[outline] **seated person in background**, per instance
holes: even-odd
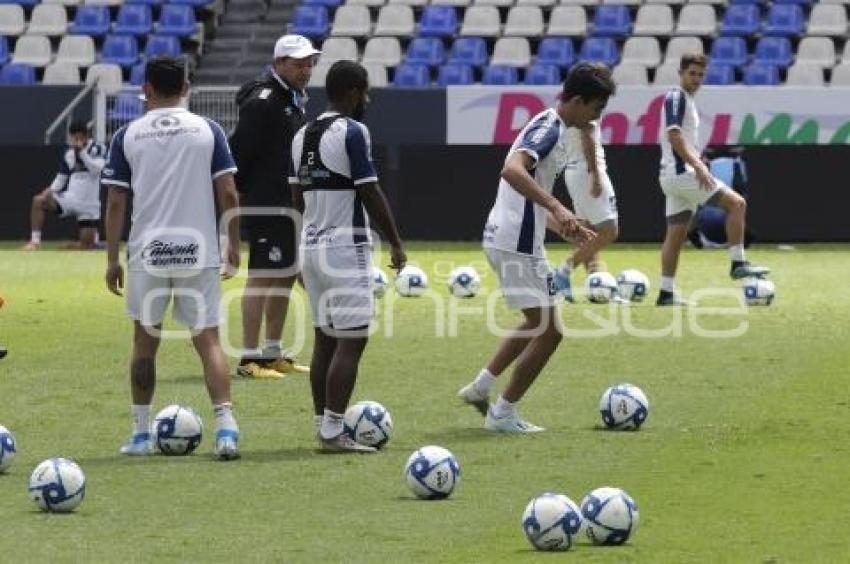
[[[88,127],[84,122],[71,123],[68,134],[68,147],[63,153],[58,172],[51,185],[33,197],[31,212],[31,238],[24,248],[28,250],[39,250],[41,243],[41,235],[46,213],[51,211],[61,217],[76,217],[79,228],[79,242],[70,246],[71,248],[90,249],[98,247],[98,229],[101,211],[100,192],[100,174],[106,161],[106,147],[90,138]]]

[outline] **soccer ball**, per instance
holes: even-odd
[[[744,298],[747,304],[751,306],[763,305],[767,306],[771,304],[775,295],[775,286],[772,281],[763,279],[754,278],[746,281],[743,287]]]
[[[5,472],[11,465],[14,460],[16,453],[16,442],[14,437],[9,430],[0,424],[0,473]]]
[[[625,299],[636,302],[643,301],[650,289],[650,285],[648,277],[640,271],[632,269],[628,269],[620,273],[617,278],[618,290],[620,296]]]
[[[582,522],[581,511],[577,505],[564,494],[545,493],[530,501],[525,510],[522,520],[523,529],[528,540],[537,550],[548,551],[561,551],[568,550],[579,535],[582,528]]]
[[[609,545],[620,545],[626,542],[639,523],[639,514],[637,506],[633,499],[624,491],[618,488],[610,487],[602,487],[594,490],[584,498],[581,504],[581,511],[586,527],[587,535],[594,544]]]
[[[479,292],[481,281],[480,276],[474,268],[470,266],[462,266],[454,269],[450,272],[448,280],[448,286],[449,290],[455,297],[462,298],[467,298],[474,297]]]
[[[344,418],[344,430],[350,437],[360,444],[377,448],[383,447],[391,437],[393,429],[393,422],[389,411],[382,404],[372,401],[361,401],[351,406],[346,410]]]
[[[428,287],[428,280],[427,276],[423,270],[416,266],[408,265],[403,268],[398,274],[395,280],[395,287],[399,294],[406,297],[417,297],[422,295]]]
[[[628,430],[637,429],[646,421],[649,413],[649,402],[643,391],[636,386],[626,383],[615,386],[609,387],[603,394],[600,400],[600,411],[604,424],[610,429]]]
[[[371,272],[371,283],[374,296],[379,299],[385,295],[389,282],[386,274],[383,270],[376,266],[373,266]]]
[[[586,294],[589,301],[594,303],[603,304],[607,303],[618,293],[618,284],[614,276],[607,272],[596,272],[588,276],[586,283]]]
[[[201,419],[191,408],[178,405],[168,405],[157,414],[153,423],[151,432],[154,442],[164,455],[185,455],[194,451],[201,442],[203,428]]]
[[[424,446],[413,453],[409,458],[405,466],[404,474],[409,487],[418,498],[432,500],[443,499],[449,496],[460,481],[460,467],[458,461],[451,452],[444,448],[437,446]]]
[[[69,512],[74,510],[82,501],[85,495],[85,489],[86,483],[84,474],[80,467],[73,461],[65,458],[52,458],[42,462],[34,469],[29,482],[29,496],[43,511],[58,512]]]

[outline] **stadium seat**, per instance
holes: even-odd
[[[144,55],[146,59],[158,55],[164,55],[179,56],[182,52],[179,40],[175,36],[165,35],[149,35],[145,48]]]
[[[56,61],[75,64],[80,67],[87,67],[95,63],[96,57],[95,45],[94,41],[90,36],[78,35],[66,35],[60,41],[57,54]]]
[[[801,63],[814,64],[829,68],[834,66],[836,62],[836,54],[834,42],[831,38],[825,37],[804,37],[798,45],[796,56],[796,62]]]
[[[737,66],[741,66],[747,63],[748,57],[747,46],[745,40],[740,37],[718,37],[712,45],[711,52],[711,61],[714,63]]]
[[[159,20],[156,29],[157,34],[164,35],[173,35],[183,37],[187,37],[193,35],[197,28],[197,24],[193,8],[186,5],[170,5],[165,5],[161,8]],[[327,30],[327,15],[325,12],[325,33],[321,36],[323,37]]]
[[[486,43],[484,39],[480,37],[462,37],[455,40],[450,52],[448,62],[454,64],[465,64],[477,67],[484,67],[488,62],[489,56]]]
[[[330,8],[335,8],[343,4],[343,0],[303,0],[303,5],[324,6]]]
[[[790,66],[794,60],[793,50],[790,41],[784,37],[763,37],[757,42],[754,54],[754,59],[757,63],[773,65],[783,68]]]
[[[145,75],[145,63],[143,62],[132,66],[130,73],[130,84],[136,86],[140,86],[144,83]]]
[[[538,37],[543,35],[545,27],[542,9],[536,6],[516,6],[509,10],[506,21],[503,36]]]
[[[619,53],[614,39],[606,37],[589,37],[583,42],[579,57],[579,61],[595,61],[602,62],[611,67],[615,66],[619,61]]]
[[[60,36],[65,35],[68,27],[68,23],[66,11],[64,7],[59,5],[43,4],[35,6],[31,15],[30,20],[26,33],[28,34],[50,36]]]
[[[30,8],[40,3],[40,0],[0,0],[0,3],[4,3],[15,4],[23,7]]]
[[[472,3],[471,0],[432,0],[430,4],[433,5],[439,5],[456,7],[460,8],[464,8],[468,7]]]
[[[469,8],[465,11],[463,22],[460,32],[460,36],[498,37],[501,33],[501,22],[498,8],[491,6],[481,6],[477,5]]]
[[[320,6],[305,6],[301,5],[295,9],[293,16],[291,31],[295,34],[299,34],[315,40],[321,40],[328,35],[330,27],[327,8]]]
[[[686,0],[646,0],[646,4],[650,5],[655,4],[659,4],[671,6],[678,5],[682,5],[686,3]],[[725,2],[725,0],[719,0],[717,1]],[[697,0],[690,0],[694,2]]]
[[[633,7],[640,6],[643,2],[643,0],[602,0],[602,4],[622,5],[627,6],[635,6]]]
[[[384,66],[394,67],[400,63],[402,59],[402,53],[399,40],[395,37],[372,37],[367,41],[362,58],[363,65],[372,64],[380,64]]]
[[[173,4],[178,4],[189,5],[196,8],[201,8],[209,6],[214,12],[216,8],[212,5],[217,1],[215,0],[168,0]]]
[[[730,85],[735,84],[735,70],[733,66],[725,64],[715,63],[712,62],[707,66],[704,84],[709,85]]]
[[[75,7],[81,4],[83,0],[42,0],[42,4],[54,4],[63,6],[68,7]]]
[[[752,35],[759,31],[760,23],[759,7],[752,4],[731,4],[727,10],[722,21],[721,30],[721,35],[746,36]]]
[[[364,63],[363,65],[367,72],[370,86],[373,87],[385,87],[389,85],[387,73],[387,68],[383,65],[375,63]]]
[[[839,5],[817,4],[812,8],[809,18],[807,32],[808,35],[830,36],[842,37],[846,35],[848,30],[848,20],[846,11],[844,7]]]
[[[16,37],[23,34],[26,30],[25,13],[21,6],[14,4],[0,4],[0,35],[11,37]]]
[[[106,63],[113,63],[127,68],[131,67],[137,63],[139,56],[137,40],[134,36],[126,35],[110,35],[106,37],[103,45],[99,62]]]
[[[430,78],[428,66],[423,65],[416,65],[403,63],[395,68],[395,74],[393,82],[394,86],[398,87],[417,88],[421,88],[430,86]]]
[[[485,68],[483,73],[482,84],[487,85],[516,85],[518,82],[518,73],[516,68],[511,66],[497,65],[492,65]]]
[[[560,37],[547,37],[541,40],[538,46],[537,55],[537,63],[556,65],[561,68],[566,69],[573,65],[575,59],[575,55],[572,41],[568,38]]]
[[[743,4],[758,5],[764,3],[763,0],[729,0],[729,3],[734,4]]]
[[[21,86],[32,85],[36,83],[35,68],[29,64],[17,63],[10,63],[0,68],[0,85],[9,86]]]
[[[117,34],[141,36],[146,35],[152,32],[153,26],[152,14],[150,6],[144,5],[128,5],[122,6],[119,10],[116,21],[113,25],[113,33]]]
[[[842,63],[850,63],[850,41],[845,41],[844,46],[842,53],[842,57],[841,59]]]
[[[109,8],[105,6],[87,6],[85,5],[78,8],[73,22],[68,31],[72,34],[89,35],[95,37],[100,37],[104,36],[109,32],[110,24],[110,19]]]
[[[503,38],[498,39],[495,44],[490,62],[492,66],[503,66],[524,67],[529,65],[531,61],[531,52],[529,40],[525,38],[513,37]]]
[[[682,54],[687,53],[704,53],[704,49],[702,41],[699,37],[687,36],[689,37],[672,37],[667,46],[664,60],[666,65],[668,63],[678,65],[680,61]]]
[[[658,40],[654,37],[631,37],[624,42],[621,58],[622,63],[636,63],[648,67],[653,68],[661,64],[661,50]]]
[[[389,5],[380,9],[374,32],[374,36],[401,36],[408,37],[414,34],[415,28],[415,23],[413,10],[410,6],[404,5]]]
[[[785,85],[791,86],[824,87],[824,76],[823,69],[820,65],[816,65],[799,62],[788,68]]]
[[[672,9],[666,5],[644,5],[639,8],[637,13],[633,31],[635,35],[668,36],[672,34],[674,30],[674,21]]]
[[[542,8],[551,8],[557,4],[557,0],[517,0],[516,5],[519,6],[534,6]]]
[[[457,33],[458,27],[457,13],[454,7],[447,6],[427,6],[423,11],[421,16],[418,35],[425,37],[451,37]]]
[[[418,8],[426,6],[428,4],[428,0],[388,0],[388,5],[405,5],[411,7],[416,7]]]
[[[667,62],[661,66],[656,68],[653,84],[657,86],[674,86],[680,84],[679,66],[678,62],[675,63]]]
[[[123,0],[84,0],[84,4],[89,5],[93,5],[111,7],[115,7],[119,6],[123,4]]]
[[[797,4],[802,6],[806,6],[810,5],[817,0],[772,0],[776,4]]]
[[[587,33],[588,26],[586,13],[584,8],[580,6],[567,6],[561,5],[554,8],[550,14],[547,35],[552,36],[584,37]]]
[[[324,60],[324,56],[322,56],[318,63],[313,67],[310,80],[309,81],[308,86],[312,87],[321,88],[325,87],[326,83],[326,78],[330,68],[333,63],[329,61]]]
[[[559,67],[555,65],[538,63],[530,66],[526,70],[524,83],[527,85],[556,85],[561,84],[561,73]]]
[[[144,107],[142,102],[139,98],[137,94],[123,93],[116,97],[112,106],[108,113],[108,118],[120,123],[124,123],[135,119],[144,113]]]
[[[378,8],[384,6],[387,0],[348,0],[345,5],[352,6],[362,6]]]
[[[501,7],[508,8],[514,4],[514,0],[475,0],[474,5],[477,6],[486,6]]]
[[[4,36],[0,35],[0,66],[4,65],[9,61],[10,57],[8,39]]]
[[[139,4],[151,6],[160,6],[166,2],[166,0],[125,0],[127,4]]]
[[[747,66],[744,70],[743,83],[749,86],[769,86],[778,85],[780,82],[779,70],[777,66],[762,64],[755,62]]]
[[[804,33],[805,27],[805,20],[801,6],[794,4],[773,4],[770,9],[764,28],[764,34],[769,35],[798,36]]]
[[[624,38],[631,32],[631,20],[628,7],[621,5],[601,5],[596,10],[593,22],[592,34],[595,36],[600,36]]]
[[[647,67],[639,63],[629,62],[624,61],[618,65],[613,69],[612,76],[617,85],[636,86],[645,86],[649,84],[647,73]]]
[[[98,83],[98,89],[107,94],[115,94],[121,91],[123,86],[121,66],[109,63],[99,63],[90,66],[87,71],[85,80],[86,84]]]
[[[850,63],[846,62],[833,68],[830,85],[832,86],[839,86],[850,87]]]
[[[323,42],[321,48],[321,61],[332,62],[340,60],[358,61],[358,50],[356,41],[350,37],[331,37]]]
[[[54,62],[46,67],[41,84],[50,85],[76,85],[80,83],[80,71],[78,66],[70,63],[62,62]]]
[[[18,38],[12,59],[12,63],[23,63],[31,65],[35,67],[44,67],[52,61],[53,56],[50,42],[48,38],[44,36],[25,35]]]
[[[582,6],[596,6],[601,3],[601,0],[561,0],[560,3],[561,5]]]
[[[474,83],[473,69],[469,64],[450,63],[440,67],[438,75],[437,84],[442,87],[453,85],[469,85]]]
[[[688,4],[682,8],[676,29],[676,35],[685,36],[712,36],[716,33],[717,27],[717,19],[714,7],[706,4]]]
[[[443,64],[445,60],[445,53],[442,40],[435,37],[417,37],[412,40],[408,47],[405,62],[411,64],[418,64],[430,66],[438,66]]]
[[[365,37],[370,35],[372,23],[369,8],[365,6],[351,5],[346,5],[338,8],[335,13],[331,34],[333,36],[358,37]]]

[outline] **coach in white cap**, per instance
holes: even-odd
[[[291,154],[291,143],[295,134],[307,121],[303,110],[307,100],[305,90],[320,51],[314,48],[309,39],[299,35],[284,35],[275,44],[272,65],[260,76],[242,86],[235,97],[240,110],[238,124],[230,139],[230,144],[238,169],[236,181],[242,207],[264,208],[269,215],[245,214],[242,219],[250,249],[247,281],[242,300],[243,354],[237,370],[239,376],[259,378],[283,378],[286,372],[308,372],[308,367],[298,365],[293,357],[285,352],[281,340],[289,300],[288,295],[294,282],[297,251],[295,224],[289,216],[281,214],[281,210],[291,209],[287,156]],[[264,342],[259,342],[263,318],[265,322]]]

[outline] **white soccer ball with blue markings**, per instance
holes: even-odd
[[[588,537],[594,544],[605,545],[621,545],[629,539],[638,525],[639,519],[638,507],[632,498],[622,489],[611,487],[602,487],[594,490],[584,498],[581,504],[581,511]]]
[[[601,398],[599,407],[603,422],[608,429],[627,430],[636,430],[645,422],[649,414],[649,400],[640,388],[632,384],[625,383],[607,388]]]
[[[152,425],[151,435],[155,444],[164,455],[187,455],[194,451],[202,441],[203,427],[201,419],[191,408],[174,404],[167,406],[157,414]]]
[[[618,284],[613,275],[608,272],[596,272],[589,275],[586,281],[586,295],[588,300],[593,303],[604,304],[612,300],[618,293]]]
[[[0,473],[5,472],[10,467],[14,460],[16,453],[16,442],[14,437],[8,429],[1,425],[0,426]]]
[[[422,295],[428,289],[428,278],[425,272],[421,268],[411,265],[406,265],[398,274],[395,280],[395,287],[399,294],[406,297],[417,297]]]
[[[765,279],[751,278],[746,281],[743,286],[743,292],[746,303],[751,306],[756,306],[760,305],[769,306],[774,299],[776,290],[773,282]]]
[[[530,501],[525,510],[522,520],[523,529],[528,540],[537,550],[546,551],[561,551],[568,550],[579,536],[583,527],[583,521],[579,507],[565,495],[552,493],[545,493]]]
[[[650,283],[648,277],[643,273],[634,269],[626,269],[617,276],[618,291],[620,296],[628,301],[641,302],[647,296],[650,289]]]
[[[85,476],[78,464],[71,460],[63,458],[51,458],[40,463],[32,473],[29,483],[29,495],[39,508],[45,511],[54,512],[71,512],[81,503],[85,496],[86,482]]]
[[[477,271],[472,266],[461,266],[452,270],[449,275],[448,282],[449,291],[456,297],[461,298],[469,298],[474,297],[478,293],[481,283],[481,279]]]
[[[373,266],[371,272],[371,283],[374,296],[379,299],[385,295],[389,284],[389,280],[385,272],[380,268],[376,266]]]
[[[344,417],[344,430],[353,439],[360,444],[377,448],[381,448],[391,439],[393,428],[393,422],[389,411],[380,403],[372,401],[361,401],[349,407],[346,411]]]
[[[409,458],[405,466],[405,478],[409,487],[417,497],[422,499],[435,500],[447,498],[455,489],[460,480],[460,466],[454,455],[446,449],[438,446],[424,446],[413,453]]]

